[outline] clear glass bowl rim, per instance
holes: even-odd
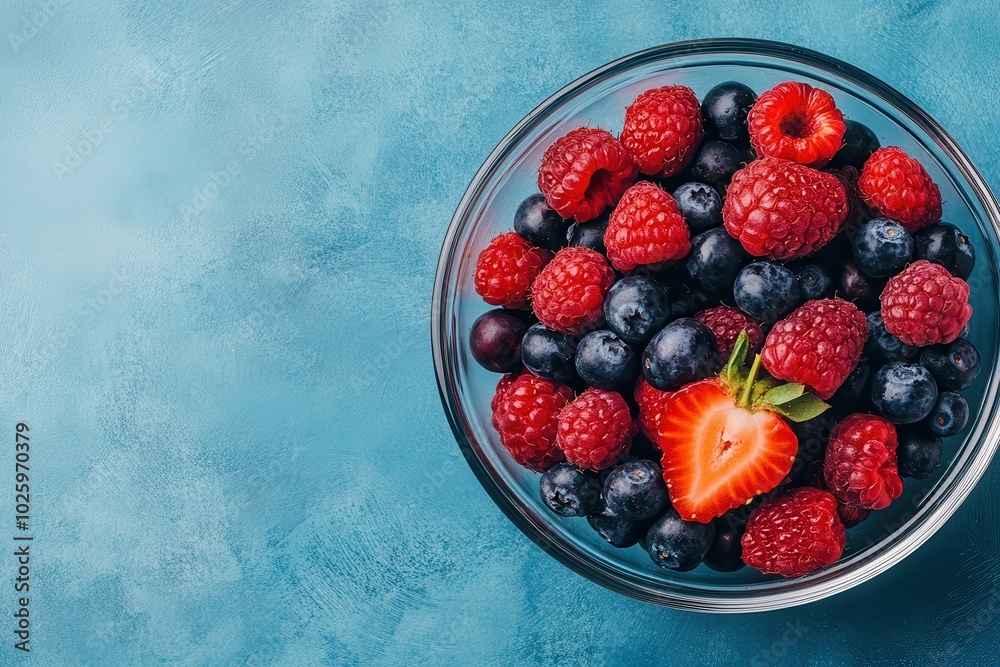
[[[872,556],[854,570],[840,571],[835,576],[810,580],[788,580],[788,587],[763,593],[735,590],[701,595],[654,588],[587,555],[537,521],[480,459],[465,427],[467,417],[455,390],[455,366],[449,359],[446,300],[457,253],[457,241],[463,226],[470,223],[469,212],[499,163],[545,118],[547,113],[592,84],[644,63],[694,55],[764,56],[810,66],[866,89],[888,101],[934,141],[963,177],[985,211],[993,237],[1000,240],[1000,208],[985,181],[965,153],[938,123],[900,92],[861,69],[821,53],[785,43],[764,40],[727,38],[683,41],[650,48],[613,61],[573,81],[537,106],[505,136],[479,169],[457,207],[444,240],[435,278],[431,316],[431,344],[436,377],[443,406],[461,451],[478,480],[504,514],[531,540],[572,570],[609,589],[637,599],[681,609],[719,613],[739,613],[781,609],[819,600],[867,581],[905,558],[933,535],[958,508],[983,476],[1000,443],[1000,423],[992,417],[997,413],[998,376],[992,374],[984,401],[991,419],[987,429],[975,447],[963,447],[949,476],[942,479],[933,498],[906,524],[873,549]]]

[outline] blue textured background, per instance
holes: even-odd
[[[677,664],[886,665],[995,664],[1000,608],[996,473],[992,471],[948,525],[906,562],[864,586],[812,606],[748,617],[705,616],[653,607],[612,594],[564,569],[516,531],[488,499],[458,453],[438,402],[429,350],[429,305],[435,261],[450,216],[474,171],[510,127],[555,89],[609,60],[658,43],[703,37],[750,36],[800,43],[863,67],[910,95],[955,135],[994,187],[1000,182],[1000,65],[996,33],[1000,10],[992,1],[622,3],[420,2],[63,2],[4,2],[0,23],[0,430],[29,421],[33,438],[33,651],[28,657],[12,649],[13,559],[0,555],[0,664],[81,665]],[[12,487],[1,472],[0,526],[12,525]],[[12,445],[0,449],[0,471],[9,471]]]

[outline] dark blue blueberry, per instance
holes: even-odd
[[[872,381],[871,396],[873,405],[882,416],[897,424],[910,424],[924,419],[932,410],[937,400],[938,392],[936,383],[929,371],[921,365],[901,362],[892,362],[878,369]]]
[[[867,315],[868,329],[869,334],[864,349],[865,353],[873,357],[882,359],[886,361],[906,361],[914,359],[918,353],[918,348],[904,343],[901,339],[887,331],[881,311],[875,311]]]
[[[580,377],[590,386],[610,391],[621,390],[632,387],[638,375],[638,355],[633,349],[613,332],[608,330],[599,330],[586,335],[580,340],[576,350],[575,367]]]
[[[864,223],[854,241],[853,254],[858,268],[867,275],[879,278],[891,276],[899,271],[912,260],[914,249],[914,240],[907,230],[899,223],[885,218],[877,218]]]
[[[542,501],[549,509],[560,516],[569,517],[583,516],[595,509],[600,501],[600,483],[598,475],[594,472],[583,470],[568,462],[556,464],[547,470],[541,477],[539,489]]]
[[[874,132],[862,123],[851,120],[845,120],[846,129],[840,150],[836,153],[827,166],[831,168],[838,169],[848,166],[852,166],[860,170],[872,153],[880,147],[880,143]]]
[[[910,426],[897,429],[898,442],[897,453],[898,472],[901,476],[917,479],[925,479],[939,467],[942,450],[942,439],[929,432],[921,426]]]
[[[702,323],[691,318],[681,318],[670,323],[656,334],[647,346],[642,356],[642,370],[647,381],[656,388],[666,391],[675,391],[687,383],[711,376],[719,364],[719,355],[714,334]]]
[[[866,410],[870,397],[870,383],[872,375],[872,367],[868,357],[862,356],[856,366],[828,402],[842,412],[857,412]]]
[[[693,234],[722,225],[722,199],[716,189],[707,184],[695,182],[689,182],[681,185],[673,192],[673,196],[686,223]]]
[[[939,394],[937,402],[927,419],[927,425],[929,430],[936,435],[945,437],[955,435],[963,430],[968,422],[970,412],[968,404],[964,398],[955,392],[943,392]]]
[[[704,309],[713,303],[717,304],[717,299],[713,299],[708,293],[693,289],[687,283],[685,274],[684,279],[676,276],[664,278],[662,284],[668,292],[671,312],[670,317],[674,319],[678,318],[689,317]]]
[[[722,227],[703,232],[694,237],[691,242],[691,250],[684,260],[686,270],[692,281],[695,288],[707,293],[722,294],[732,289],[733,283],[742,266],[749,258],[741,244]]]
[[[941,222],[927,227],[918,232],[915,237],[915,251],[916,259],[924,259],[941,265],[954,275],[964,280],[970,276],[975,264],[975,250],[968,237],[961,232],[955,225]]]
[[[608,326],[623,339],[627,342],[635,344],[646,343],[670,318],[670,309],[667,291],[657,282],[646,276],[636,275],[624,277],[613,285],[604,301],[604,312]]]
[[[752,263],[743,268],[737,276],[734,285],[734,297],[737,304],[742,311],[757,321],[772,324],[792,311],[802,303],[801,288],[797,277],[788,269],[781,265],[770,262],[762,261]]]
[[[684,522],[672,507],[668,507],[665,512],[649,529],[646,536],[646,548],[653,562],[664,568],[679,571],[687,571],[699,566],[713,542],[715,527],[713,523]]]
[[[602,502],[598,507],[587,516],[588,523],[603,539],[613,546],[619,548],[629,547],[637,543],[647,530],[647,522],[630,520],[619,517]]]
[[[742,527],[734,525],[723,518],[714,521],[715,532],[712,542],[703,560],[704,564],[711,569],[720,572],[732,572],[743,568],[741,539],[744,531]]]
[[[981,358],[978,349],[965,338],[959,338],[948,344],[934,345],[923,349],[920,356],[920,363],[929,370],[942,390],[959,391],[968,387],[974,382],[979,373],[981,365]]]
[[[829,296],[832,290],[832,282],[830,276],[824,268],[816,264],[810,264],[799,269],[796,274],[799,282],[803,300],[805,301],[819,299]]]
[[[722,141],[710,140],[703,143],[696,154],[690,166],[692,172],[696,179],[713,185],[718,183],[727,182],[732,178],[733,174],[743,166],[741,153],[732,145]]]
[[[515,231],[533,245],[555,251],[566,245],[568,229],[572,221],[564,219],[548,206],[544,196],[539,193],[534,193],[521,202],[515,213],[513,226]]]
[[[583,246],[594,250],[602,254],[606,254],[606,248],[604,244],[604,234],[609,221],[609,214],[604,214],[596,219],[586,222],[577,224],[569,228],[567,233],[568,243],[571,246]]]
[[[520,353],[522,342],[527,327],[523,320],[515,315],[502,309],[495,309],[482,314],[473,323],[470,334],[470,351],[478,363],[486,369],[494,372],[503,373],[515,370],[521,364]]]
[[[704,97],[702,103],[702,113],[706,135],[719,138],[725,141],[749,141],[747,121],[747,116],[757,97],[753,90],[743,84],[733,81],[729,81],[713,87]]]
[[[853,302],[863,311],[873,310],[879,306],[879,297],[885,282],[864,275],[853,261],[843,262],[837,276],[837,295],[844,300]]]
[[[822,414],[804,422],[788,422],[798,440],[798,449],[790,471],[784,480],[780,483],[780,487],[784,489],[813,485],[810,481],[810,476],[813,472],[813,464],[822,464],[825,450],[833,428],[838,421],[832,411],[827,411]],[[868,399],[866,395],[864,399],[867,403]],[[851,411],[857,411],[852,406]]]
[[[527,369],[539,377],[565,383],[573,382],[577,377],[575,366],[575,358],[578,341],[576,337],[549,329],[539,323],[530,327],[525,334],[521,346],[521,360]]]
[[[603,498],[608,508],[616,515],[622,518],[634,520],[650,519],[658,515],[670,502],[660,466],[652,461],[640,459],[627,462],[614,468],[605,481],[603,491]]]

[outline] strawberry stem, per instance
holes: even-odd
[[[739,401],[738,405],[745,408],[749,405],[749,401],[752,389],[754,385],[757,373],[759,369],[761,361],[761,355],[757,354],[755,357],[746,380],[741,397]]]

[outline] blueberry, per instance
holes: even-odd
[[[578,374],[590,386],[610,391],[621,390],[632,386],[638,374],[638,355],[633,349],[613,332],[608,330],[599,330],[586,335],[580,340],[576,350],[575,367]]]
[[[837,292],[839,297],[845,300],[854,302],[859,308],[865,311],[872,310],[879,306],[879,298],[884,282],[864,275],[853,261],[847,261],[842,264],[837,279]]]
[[[584,516],[596,508],[600,500],[600,483],[598,475],[594,472],[583,470],[568,462],[554,464],[540,477],[540,495],[543,502],[549,509],[560,516],[569,517]]]
[[[872,403],[883,417],[897,424],[910,424],[925,418],[932,410],[937,400],[938,392],[934,378],[927,369],[920,365],[901,362],[891,362],[878,370],[873,378],[871,391]]]
[[[751,263],[741,270],[734,283],[734,297],[739,308],[752,318],[765,323],[772,324],[799,306],[802,300],[799,282],[795,275],[788,269],[781,265],[770,262],[762,261]]]
[[[810,264],[799,269],[795,275],[798,279],[803,300],[812,300],[824,298],[830,294],[832,286],[832,282],[830,277],[826,270],[820,266],[815,264]]]
[[[901,476],[917,479],[924,479],[939,467],[942,450],[942,438],[927,432],[923,427],[911,427],[898,428],[897,434],[898,438],[897,457],[898,472]]]
[[[877,218],[864,223],[854,241],[853,252],[857,267],[869,276],[878,277],[886,277],[895,274],[912,260],[914,249],[914,240],[907,230],[899,223],[885,218]]]
[[[684,521],[671,506],[649,529],[646,536],[646,548],[653,562],[664,568],[679,571],[688,571],[698,566],[702,561],[713,542],[715,527],[713,523],[704,524]]]
[[[629,547],[637,543],[646,531],[648,525],[644,522],[626,519],[619,517],[602,502],[598,507],[587,516],[588,523],[602,538],[614,547],[623,548]]]
[[[851,120],[845,120],[846,129],[841,147],[831,160],[827,166],[836,169],[840,169],[847,166],[853,166],[860,170],[872,153],[880,147],[880,143],[874,132],[862,123]]]
[[[868,357],[862,356],[855,367],[831,398],[829,402],[832,406],[843,412],[858,412],[866,408],[870,397],[870,383],[872,375],[872,367]]]
[[[981,360],[979,351],[972,343],[963,338],[959,338],[948,344],[934,345],[923,349],[920,356],[920,363],[929,370],[942,390],[958,391],[969,387],[975,380],[979,373],[981,365]]]
[[[692,233],[696,233],[722,225],[722,199],[716,189],[707,184],[695,182],[689,182],[681,185],[672,192],[679,210]]]
[[[674,319],[678,318],[689,317],[709,306],[713,301],[712,297],[706,293],[699,290],[695,290],[684,280],[676,276],[666,277],[662,278],[662,284],[668,292],[670,305],[670,317]]]
[[[609,214],[604,214],[596,219],[586,222],[577,224],[569,228],[567,232],[568,245],[573,246],[581,246],[589,248],[602,254],[606,254],[606,248],[604,244],[604,234],[609,221]]]
[[[666,290],[659,283],[645,276],[635,275],[622,278],[612,286],[604,301],[604,312],[608,326],[626,342],[640,344],[649,340],[655,332],[662,328],[670,318],[669,298]]]
[[[524,321],[515,315],[502,309],[495,309],[482,314],[473,323],[470,334],[470,351],[478,363],[488,370],[500,373],[514,371],[520,364],[520,351],[526,328]]]
[[[539,323],[530,327],[525,334],[521,346],[521,360],[527,369],[539,377],[563,383],[573,382],[576,378],[575,359],[578,338],[549,329]]]
[[[924,259],[941,265],[954,275],[964,280],[970,276],[975,264],[975,251],[967,236],[962,233],[955,225],[941,222],[927,227],[918,232],[915,237],[915,253],[917,259]]]
[[[749,141],[747,114],[756,101],[756,95],[753,90],[741,83],[730,81],[714,86],[705,96],[702,103],[702,114],[704,122],[704,129],[707,135],[717,137],[725,141]]]
[[[715,336],[702,322],[689,318],[681,318],[670,323],[654,336],[646,348],[642,356],[642,366],[644,375],[647,381],[656,388],[666,391],[675,391],[687,383],[711,376],[719,364],[719,356]]]
[[[539,193],[534,193],[521,202],[515,213],[513,226],[515,231],[529,242],[535,246],[555,251],[566,245],[567,233],[571,221],[564,219],[548,206],[543,195]]]
[[[749,257],[740,243],[730,235],[725,229],[720,227],[703,232],[691,239],[691,250],[684,260],[685,267],[696,288],[705,292],[719,294],[731,289],[734,281],[742,266]]]
[[[660,466],[652,461],[639,459],[628,462],[614,468],[605,481],[603,491],[603,498],[608,508],[619,517],[632,520],[650,519],[658,515],[670,502]]]
[[[741,539],[744,531],[741,527],[732,525],[729,521],[720,518],[714,522],[715,530],[713,539],[703,561],[706,566],[713,570],[721,572],[732,572],[743,568]]]
[[[933,434],[941,436],[950,436],[955,435],[962,431],[968,423],[969,415],[969,405],[963,397],[953,392],[943,392],[939,394],[937,402],[927,419],[927,427]]]
[[[728,182],[736,171],[742,167],[742,155],[735,147],[722,141],[710,140],[703,143],[694,157],[690,166],[693,175],[699,180],[713,185],[722,182]]]
[[[919,349],[905,343],[900,339],[886,330],[884,320],[880,311],[875,311],[867,315],[868,330],[869,334],[864,349],[866,354],[889,361],[906,361],[914,359],[917,355]]]

